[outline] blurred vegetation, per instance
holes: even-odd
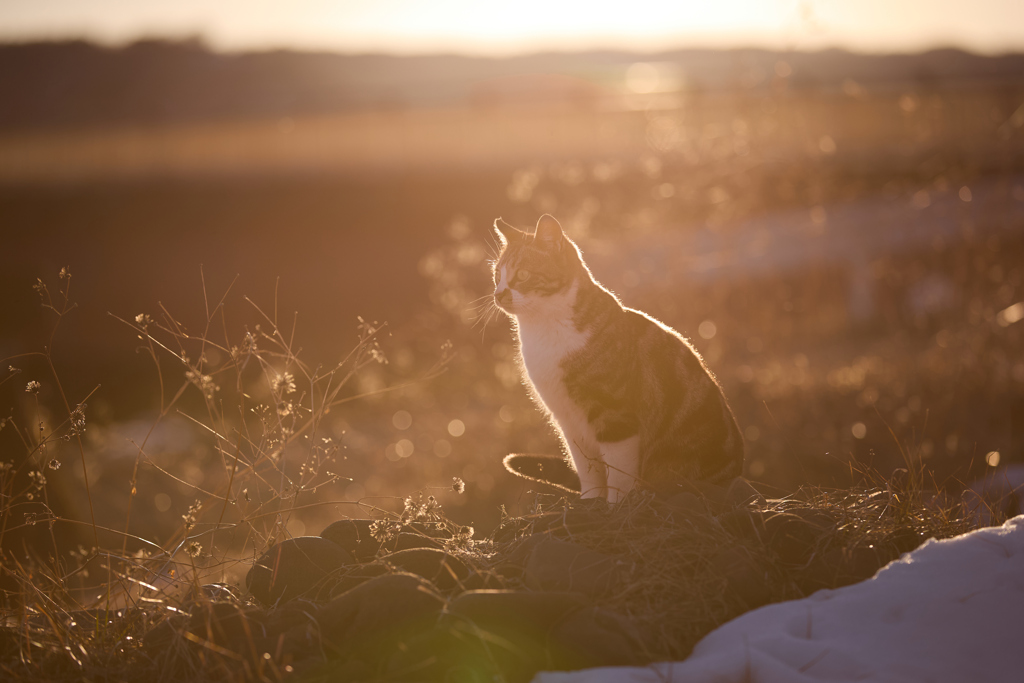
[[[223,559],[257,555],[272,538],[317,533],[334,518],[397,511],[411,492],[431,489],[455,521],[489,531],[499,523],[501,504],[512,514],[530,511],[534,489],[504,473],[500,459],[509,452],[552,452],[557,443],[520,386],[506,321],[478,322],[473,303],[489,294],[489,226],[496,215],[525,228],[544,212],[554,213],[581,247],[596,276],[631,306],[645,310],[690,336],[722,383],[747,439],[747,475],[782,495],[804,485],[846,488],[868,468],[883,474],[923,466],[922,485],[954,497],[979,477],[1011,477],[1024,458],[1024,80],[979,58],[942,54],[926,77],[905,68],[888,79],[845,76],[841,63],[822,77],[806,77],[825,56],[759,54],[735,67],[736,79],[661,90],[628,85],[628,60],[601,72],[619,75],[586,100],[508,97],[492,82],[483,101],[469,91],[435,106],[335,108],[184,119],[5,129],[0,140],[3,317],[0,332],[0,460],[6,463],[4,552],[29,553],[56,578],[88,558],[94,579],[108,571],[93,547],[169,555],[183,568],[187,518],[216,527],[242,502],[244,488],[227,470],[242,448],[264,495],[258,531],[212,534],[197,557],[208,579],[236,580],[245,567]],[[331,444],[293,444],[297,456],[241,433],[259,423],[267,439],[280,439],[253,408],[279,414],[283,373],[296,380],[295,417]],[[387,364],[362,365],[334,398],[357,398],[326,410],[324,379],[363,338],[355,316],[369,320]],[[38,281],[69,304],[39,307]],[[260,352],[242,359],[248,334]],[[318,449],[331,450],[330,476]],[[450,490],[455,477],[465,482],[465,494]],[[73,433],[79,403],[84,430]]]

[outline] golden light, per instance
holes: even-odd
[[[407,410],[399,410],[392,416],[392,422],[395,428],[401,430],[405,430],[411,427],[413,420],[412,416]]]
[[[452,437],[459,437],[463,435],[466,429],[463,421],[458,419],[454,419],[449,422],[447,430]]]
[[[104,43],[125,43],[144,36],[174,38],[199,36],[221,49],[263,49],[276,47],[401,53],[468,52],[497,55],[541,50],[562,51],[602,48],[654,51],[684,47],[762,47],[787,50],[838,47],[866,50],[907,51],[954,45],[992,53],[1024,45],[1024,4],[1005,0],[980,0],[968,6],[957,0],[906,0],[896,3],[873,0],[835,2],[780,0],[724,0],[717,2],[638,0],[628,3],[526,0],[516,3],[486,3],[473,0],[438,0],[428,3],[411,0],[328,2],[313,0],[277,3],[224,0],[215,4],[193,0],[170,3],[140,3],[123,0],[51,0],[32,3],[10,3],[0,6],[0,41],[84,37]],[[781,61],[776,70],[784,78],[789,65]]]
[[[708,340],[714,338],[717,332],[717,327],[713,321],[709,320],[705,320],[698,326],[698,332],[701,337]]]
[[[997,315],[996,319],[998,324],[1002,327],[1007,327],[1024,319],[1024,302],[1018,302],[1000,311]]]

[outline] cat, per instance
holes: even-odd
[[[721,484],[742,473],[743,443],[735,418],[716,380],[690,343],[673,329],[642,312],[624,307],[618,298],[594,279],[578,248],[552,216],[544,214],[530,234],[496,220],[494,226],[501,247],[493,265],[495,305],[511,318],[523,379],[538,406],[547,413],[578,476],[580,497],[619,502],[636,486],[669,493],[681,480],[700,480]]]

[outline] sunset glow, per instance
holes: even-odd
[[[524,0],[517,3],[484,3],[471,0],[439,0],[427,4],[410,0],[349,1],[305,0],[290,3],[226,0],[213,4],[191,0],[174,3],[116,0],[45,0],[35,3],[0,3],[0,40],[23,40],[82,37],[117,44],[143,37],[183,38],[199,36],[221,50],[288,48],[414,53],[443,51],[498,55],[530,51],[614,48],[644,51],[696,46],[713,47],[759,46],[777,49],[814,49],[834,47],[871,51],[907,51],[950,45],[990,53],[1024,47],[1024,4],[1007,0],[982,0],[968,5],[957,0],[905,0],[901,2],[826,0],[729,0],[714,2],[638,0],[628,3]]]

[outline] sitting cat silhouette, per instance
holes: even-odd
[[[498,219],[494,224],[502,246],[493,268],[496,305],[511,317],[524,379],[538,405],[547,412],[577,473],[580,496],[617,502],[637,486],[668,492],[681,480],[704,480],[719,484],[742,473],[743,443],[734,416],[720,388],[696,351],[680,334],[646,314],[627,308],[593,278],[578,249],[551,215],[543,215],[532,233],[521,232]],[[505,460],[510,471],[570,490],[577,480],[564,464],[559,471],[552,456],[510,456]]]

